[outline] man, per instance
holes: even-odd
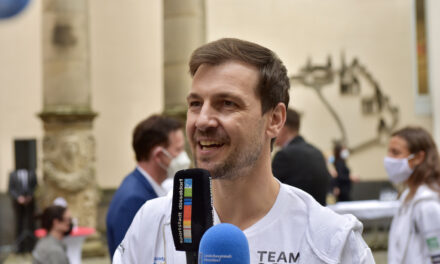
[[[57,205],[52,205],[44,210],[42,217],[42,226],[47,232],[47,236],[39,240],[32,254],[33,256],[33,264],[70,264],[66,253],[66,246],[61,240],[71,232],[73,227],[71,215],[68,209],[65,207]]]
[[[287,109],[287,115],[285,125],[281,130],[276,140],[276,145],[283,148],[275,155],[272,164],[273,175],[283,183],[299,188],[313,196],[321,205],[326,205],[326,196],[330,186],[331,175],[329,174],[324,157],[319,150],[307,142],[299,135],[300,121],[300,116],[295,110]]]
[[[190,72],[193,77],[192,87],[187,98],[188,104],[186,131],[197,167],[209,170],[213,180],[212,184],[214,212],[214,224],[223,223],[231,223],[243,230],[249,242],[251,263],[374,263],[371,252],[362,239],[361,234],[362,225],[352,216],[340,216],[318,204],[311,196],[296,188],[280,183],[271,173],[271,151],[272,143],[284,125],[289,98],[289,82],[286,69],[278,57],[268,49],[253,43],[236,39],[222,39],[206,44],[194,51],[190,61]],[[124,239],[114,254],[114,263],[186,263],[185,252],[175,251],[170,225],[172,194],[147,202],[138,212]]]
[[[16,222],[16,234],[18,245],[18,253],[29,252],[31,251],[34,245],[34,238],[33,233],[35,225],[34,224],[34,210],[35,206],[34,195],[35,189],[37,185],[37,179],[34,172],[26,169],[19,169],[9,174],[9,195],[11,196]]]
[[[123,181],[121,185],[115,193],[109,207],[107,215],[107,237],[110,256],[112,256],[116,248],[122,240],[136,213],[141,206],[147,201],[167,194],[166,190],[161,185],[164,180],[169,176],[174,176],[175,170],[185,169],[189,167],[190,161],[184,149],[184,136],[181,122],[174,119],[157,115],[153,115],[139,123],[134,130],[133,134],[132,145],[136,155],[137,167]]]

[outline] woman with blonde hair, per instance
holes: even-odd
[[[388,254],[388,264],[417,263],[440,263],[440,162],[438,150],[430,134],[421,127],[406,127],[392,134],[388,148],[388,153],[384,160],[384,165],[390,180],[396,184],[403,183],[406,188],[400,198],[401,204],[392,222],[389,235]]]

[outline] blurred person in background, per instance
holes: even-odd
[[[52,205],[44,210],[41,217],[42,226],[47,232],[46,236],[38,241],[32,254],[33,256],[33,264],[70,264],[66,253],[66,245],[61,241],[65,236],[69,235],[73,227],[71,215],[67,207],[56,205]]]
[[[389,235],[388,254],[388,264],[421,263],[440,263],[440,161],[437,148],[430,134],[422,128],[416,127],[406,127],[392,134],[388,147],[388,153],[384,160],[384,165],[391,182],[398,184],[403,184],[406,188],[400,198],[401,205],[393,219]]]
[[[313,196],[314,199],[322,205],[326,205],[326,197],[329,190],[331,177],[328,171],[324,156],[319,149],[305,141],[303,137],[299,135],[300,123],[300,116],[298,112],[292,109],[288,108],[286,112],[286,121],[275,142],[277,146],[282,147],[276,154],[272,162],[272,170],[275,177],[283,183],[299,188]]]
[[[345,201],[351,201],[351,190],[353,182],[357,181],[357,177],[353,176],[350,171],[347,165],[346,161],[350,154],[348,149],[339,142],[334,144],[333,153],[333,157],[330,158],[330,162],[333,166],[334,170],[332,174],[333,178],[333,193],[337,199],[338,202]]]
[[[162,186],[163,182],[168,178],[172,178],[178,170],[187,169],[190,165],[190,160],[184,149],[185,143],[183,131],[183,124],[179,121],[175,119],[158,115],[152,115],[138,124],[134,129],[132,141],[132,146],[136,155],[137,165],[134,171],[127,175],[114,195],[111,202],[108,210],[106,222],[107,226],[107,241],[111,258],[118,245],[120,244],[136,213],[143,204],[147,201],[167,194],[168,190]]]
[[[32,236],[35,228],[34,220],[34,211],[35,207],[34,194],[37,184],[37,178],[35,172],[25,169],[19,169],[10,173],[8,191],[11,198],[14,211],[16,228],[17,248],[18,253],[30,252],[35,244],[35,238]]]

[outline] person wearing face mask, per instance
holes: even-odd
[[[41,217],[42,226],[47,232],[46,236],[38,241],[32,253],[33,259],[33,264],[70,264],[66,253],[66,245],[61,241],[65,236],[69,235],[73,227],[71,215],[67,207],[56,205],[52,205],[44,210]]]
[[[421,263],[440,263],[440,162],[438,150],[430,134],[422,128],[416,127],[406,127],[392,134],[388,147],[388,153],[384,160],[384,165],[391,182],[398,184],[403,184],[406,188],[400,197],[401,204],[392,222],[389,235],[388,254],[388,264]]]
[[[106,220],[107,230],[107,238],[110,257],[112,257],[115,250],[124,237],[136,213],[143,204],[147,201],[167,194],[167,189],[163,187],[164,181],[168,178],[172,178],[177,171],[182,169],[186,169],[190,166],[190,161],[184,149],[185,140],[184,142],[183,126],[181,122],[175,119],[158,115],[152,115],[138,124],[135,128],[133,133],[132,144],[136,157],[137,165],[133,172],[127,175],[115,193],[109,206]]]
[[[351,192],[352,182],[356,180],[354,176],[350,172],[350,170],[347,165],[346,161],[349,156],[349,150],[340,143],[336,143],[334,146],[333,151],[334,156],[332,158],[330,162],[333,164],[335,171],[331,174],[334,178],[332,185],[333,185],[333,192],[336,197],[338,202],[345,201],[351,201]]]
[[[168,166],[162,165],[161,165],[163,169],[167,171],[167,177],[168,178],[163,181],[162,186],[166,191],[167,192],[171,191],[173,186],[173,178],[177,171],[190,168],[189,167],[191,162],[190,159],[185,151],[182,151],[178,156],[174,157],[167,151],[163,149],[165,155],[166,155],[170,158],[171,162]]]

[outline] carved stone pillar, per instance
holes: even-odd
[[[47,115],[41,114],[44,123],[43,156],[43,172],[44,184],[40,193],[40,200],[44,206],[51,204],[56,197],[61,197],[65,198],[73,217],[77,217],[79,226],[96,227],[97,221],[97,204],[99,200],[98,189],[95,177],[95,142],[92,133],[92,121],[93,115],[87,116],[70,116],[71,120],[66,120],[67,116]]]
[[[186,99],[191,83],[191,79],[188,70],[188,64],[189,58],[193,50],[206,42],[205,24],[205,0],[164,0],[164,61],[165,113],[176,116],[185,116],[186,108]]]
[[[97,206],[99,198],[97,185],[95,177],[95,143],[92,134],[92,122],[96,115],[91,108],[89,57],[88,4],[87,0],[43,0],[43,25],[42,29],[43,41],[43,72],[44,106],[40,116],[44,124],[43,155],[43,173],[44,183],[40,191],[40,200],[43,207],[51,204],[56,197],[64,197],[67,201],[73,217],[77,217],[79,226],[97,227]]]

